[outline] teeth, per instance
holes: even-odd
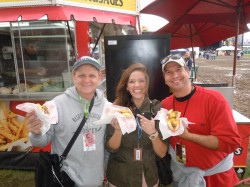
[[[135,93],[140,93],[142,91],[140,90],[134,90]]]
[[[173,81],[173,83],[177,83],[181,81],[177,80],[175,81]]]

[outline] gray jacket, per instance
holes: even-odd
[[[107,101],[102,91],[97,89],[93,107],[86,123],[71,149],[65,161],[63,161],[63,166],[62,168],[76,184],[77,186],[82,187],[92,187],[101,186],[104,176],[104,138],[106,126],[105,124],[101,125],[94,125],[93,122],[100,119],[102,114],[105,102]],[[53,99],[56,103],[58,112],[59,120],[58,124],[51,125],[50,130],[43,136],[39,135],[29,134],[29,139],[32,144],[36,146],[43,147],[52,141],[52,148],[51,152],[61,155],[72,137],[84,116],[83,111],[83,107],[79,100],[79,96],[77,92],[75,87],[71,87],[62,94],[58,96]],[[84,132],[91,132],[94,134],[96,143],[96,150],[90,151],[84,151],[83,138]]]

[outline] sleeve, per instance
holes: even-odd
[[[211,135],[217,136],[219,140],[219,144],[218,151],[229,153],[233,152],[237,149],[236,148],[240,146],[242,140],[240,136],[239,135],[237,126],[233,117],[232,110],[229,105],[223,97],[217,94],[216,98],[217,100],[210,103],[215,103],[211,105],[208,112],[210,113],[209,118],[210,123],[211,127]]]
[[[110,125],[112,124],[108,124],[106,130],[106,135],[105,148],[108,152],[113,153],[117,152],[119,149],[113,150],[115,149],[110,148],[108,144],[109,139],[111,138],[114,133],[115,129]]]
[[[30,132],[29,135],[29,139],[30,143],[34,146],[41,147],[43,147],[49,144],[51,139],[51,135],[49,131],[44,135],[43,136],[41,135],[36,135]]]
[[[154,100],[152,101],[155,115],[158,113],[156,112],[160,110],[161,107],[162,109],[162,103],[161,102],[157,100]],[[162,136],[161,132],[159,128],[159,120],[156,120],[156,129],[159,133],[159,135],[161,139],[164,143],[164,144],[168,145],[169,143],[169,138],[168,138],[164,140],[162,140]]]
[[[193,61],[191,59],[188,61],[188,65],[190,72],[192,67]]]

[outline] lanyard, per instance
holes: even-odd
[[[84,104],[83,101],[82,97],[80,95],[79,98],[83,108],[84,116],[86,119],[88,118],[89,114],[90,101],[88,101],[88,102]]]
[[[137,134],[138,132],[137,137],[137,141],[138,147],[139,149],[139,139],[141,138],[142,134],[142,129],[141,125],[139,121],[139,117],[137,116],[136,115],[136,120],[138,128]]]

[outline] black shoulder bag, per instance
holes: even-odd
[[[58,154],[51,154],[48,152],[40,151],[35,173],[35,186],[38,187],[69,187],[74,186],[74,183],[68,176],[65,172],[60,172],[60,170],[62,166],[62,161],[66,159],[67,155],[71,148],[81,131],[87,119],[84,115],[84,117],[72,138],[71,139],[63,153],[60,157],[60,160]],[[94,96],[91,101],[89,109],[89,114],[94,104]]]

